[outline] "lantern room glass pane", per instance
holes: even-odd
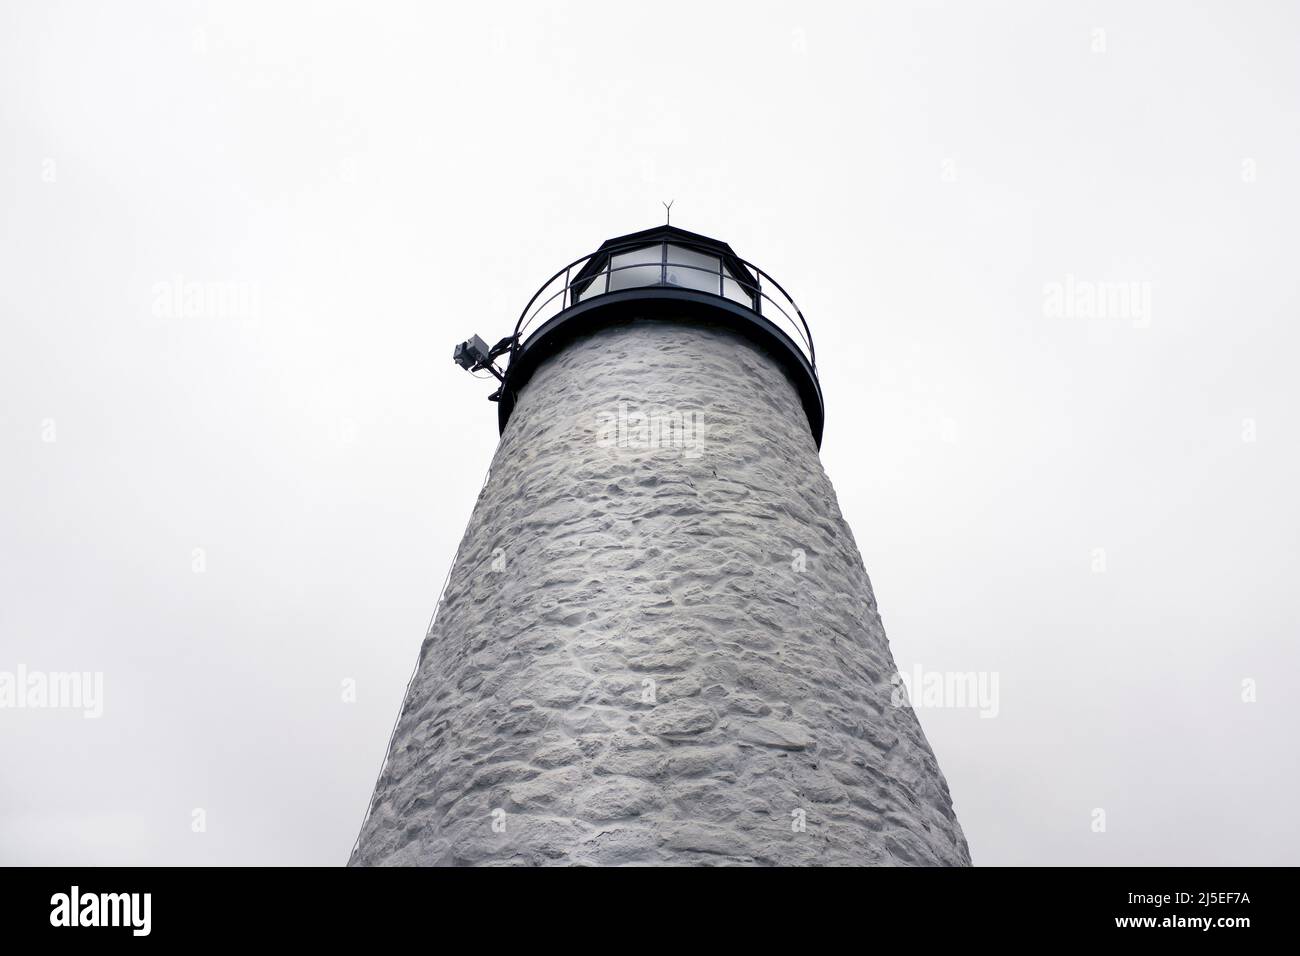
[[[729,269],[725,271],[723,285],[723,296],[754,310],[755,304],[753,291],[748,282],[743,284],[735,278]]]
[[[609,291],[661,284],[662,274],[662,245],[655,245],[612,256]]]
[[[668,244],[667,284],[681,288],[697,290],[720,294],[720,263],[718,257],[679,246]]]
[[[575,303],[603,294],[606,290],[606,272],[602,271],[593,278],[588,284],[585,289],[579,290],[575,289],[573,295],[573,299]]]

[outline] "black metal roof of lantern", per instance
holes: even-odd
[[[504,431],[519,392],[544,358],[556,352],[575,337],[601,326],[630,319],[684,319],[729,328],[763,345],[790,375],[799,392],[816,444],[821,447],[824,410],[811,333],[800,311],[778,283],[756,266],[739,258],[727,243],[667,225],[607,240],[596,251],[565,266],[536,292],[521,314],[513,333],[490,348],[476,336],[456,348],[455,361],[471,371],[487,369],[501,381],[501,387],[490,398],[498,403],[499,428]],[[496,358],[509,356],[504,372],[495,366]]]

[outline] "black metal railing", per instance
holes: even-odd
[[[637,288],[676,287],[718,296],[752,311],[770,322],[795,342],[816,374],[815,348],[807,322],[789,294],[769,275],[748,261],[720,256],[716,247],[674,238],[651,243],[633,242],[624,247],[606,248],[573,261],[553,275],[531,298],[521,314],[514,331],[515,350],[523,345],[529,329],[540,319],[544,323],[575,305],[609,293]],[[719,260],[716,268],[671,261],[669,247],[684,248]],[[715,291],[710,281],[700,283],[709,287],[673,285],[670,272],[688,270],[718,279]],[[616,274],[636,269],[653,274],[657,266],[657,281],[635,281],[611,290]],[[652,258],[615,266],[614,259],[624,254],[645,252],[660,249],[658,263]],[[726,267],[729,260],[745,268],[747,276]],[[601,268],[592,271],[587,266],[601,259]],[[727,292],[743,291],[744,302]]]

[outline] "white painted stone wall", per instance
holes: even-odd
[[[969,854],[942,774],[912,710],[891,704],[893,663],[870,585],[790,380],[759,348],[728,332],[674,322],[644,321],[600,330],[546,361],[523,392],[494,459],[410,691],[352,864],[969,864]],[[668,436],[651,448],[637,415],[701,426],[692,443]],[[853,410],[830,410],[842,424]]]

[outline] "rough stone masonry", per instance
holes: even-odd
[[[407,697],[351,865],[592,864],[969,865],[969,853],[943,776],[911,708],[891,704],[895,668],[861,557],[836,502],[794,385],[762,348],[730,332],[687,323],[642,320],[604,328],[572,343],[543,363],[519,396],[462,544]]]

